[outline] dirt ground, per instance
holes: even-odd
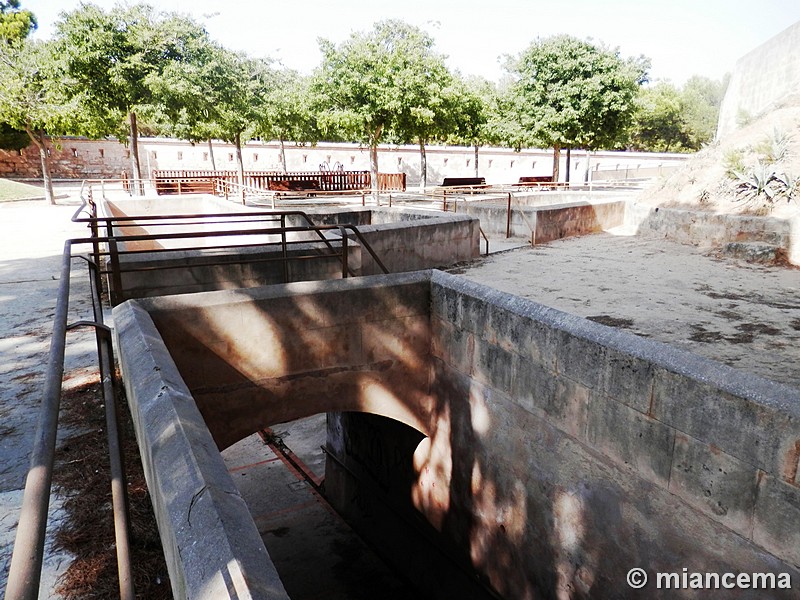
[[[466,268],[454,270],[470,279],[543,304],[688,350],[739,369],[800,388],[800,269],[763,266],[715,256],[691,246],[666,241],[604,234],[565,239],[531,249],[524,248],[489,256]]]

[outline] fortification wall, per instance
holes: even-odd
[[[91,140],[79,138],[64,138],[50,147],[52,175],[56,179],[120,178],[123,172],[131,174],[129,149],[115,139]],[[574,149],[571,159],[571,182],[582,182],[588,179],[630,179],[661,174],[683,163],[688,155],[621,152],[588,152]],[[523,176],[551,175],[552,171],[552,151],[548,149],[525,149],[519,152],[506,148],[483,147],[479,152],[479,173],[490,183],[511,183]],[[152,171],[159,169],[212,170],[212,155],[207,144],[197,144],[166,138],[140,138],[140,158],[143,176],[148,177]],[[317,171],[323,163],[333,168],[339,163],[347,170],[369,170],[369,153],[367,148],[356,144],[336,143],[321,143],[314,146],[286,145],[287,168],[291,171]],[[428,146],[427,151],[428,185],[437,185],[444,177],[475,176],[475,148],[448,146]],[[382,145],[379,149],[379,162],[381,173],[406,173],[409,186],[421,185],[419,147]],[[18,152],[0,150],[0,177],[23,179],[41,179],[41,166],[38,151],[33,145]],[[251,141],[243,147],[244,170],[261,171],[281,171],[280,148],[277,142]],[[236,170],[235,147],[216,140],[213,145],[214,166],[219,170]],[[562,180],[566,172],[566,153],[561,153]]]
[[[800,54],[797,50],[800,45],[800,21],[772,38],[737,61],[721,108],[716,139],[721,139],[738,128],[737,121],[743,118],[753,118],[778,105],[791,95],[800,93]]]

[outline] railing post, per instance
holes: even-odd
[[[112,237],[108,240],[109,254],[110,252],[112,283],[110,293],[112,306],[115,306],[124,301],[124,294],[122,288],[122,279],[120,269],[120,263],[118,249],[118,245],[116,239]]]
[[[339,227],[342,241],[341,244],[341,248],[342,256],[341,260],[342,264],[342,278],[347,278],[349,269],[348,268],[348,239],[345,228],[342,226]]]
[[[511,238],[511,196],[512,198],[511,192],[508,192],[507,207],[507,219],[506,238]]]
[[[289,283],[288,257],[288,250],[286,236],[286,214],[281,214],[281,240],[283,261],[283,271],[284,283]]]

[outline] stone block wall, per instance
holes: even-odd
[[[424,436],[415,448],[413,439],[401,446],[356,444],[364,473],[391,493],[392,486],[381,480],[387,453],[414,470],[393,500],[413,506],[424,518],[435,542],[475,569],[476,576],[505,598],[692,598],[695,590],[631,589],[626,584],[627,571],[640,566],[654,579],[657,573],[770,573],[793,584],[794,590],[738,589],[737,598],[794,598],[800,581],[800,392],[681,351],[443,273],[434,271],[143,300],[114,309],[124,328],[119,338],[128,396],[154,399],[132,404],[139,413],[181,377],[188,383],[184,411],[196,406],[209,433],[200,446],[205,455],[209,439],[220,449],[265,426],[324,411],[376,413],[407,424]],[[181,412],[172,412],[150,426],[188,438],[200,434],[195,416],[185,423]],[[360,509],[346,478],[334,477],[325,486],[346,512]],[[159,331],[130,338],[130,314],[145,309]],[[183,496],[178,485],[151,474],[155,503]],[[184,455],[164,448],[159,468],[170,475]],[[158,374],[154,366],[168,350],[180,376]],[[144,456],[154,455],[164,438],[146,436]],[[410,551],[381,537],[384,552]],[[186,516],[176,509],[172,528]]]
[[[768,592],[776,597],[794,597],[800,576],[800,489],[797,466],[800,440],[800,392],[656,343],[435,272],[432,278],[432,393],[449,422],[443,432],[432,431],[430,447],[452,447],[452,465],[445,475],[421,480],[419,509],[451,539],[457,542],[504,597],[674,597],[651,586],[639,592],[629,589],[624,579],[629,568],[643,567],[655,578],[655,572],[758,572],[787,573],[796,587],[794,592]],[[740,591],[742,597],[761,598],[764,592]],[[433,494],[434,486],[450,493]]]
[[[48,147],[51,159],[51,175],[58,179],[68,179],[121,178],[123,171],[131,174],[130,151],[115,139],[101,140],[90,140],[66,137],[50,143]],[[41,162],[38,148],[33,144],[18,152],[14,151],[0,150],[0,177],[28,179],[38,179],[42,177]]]

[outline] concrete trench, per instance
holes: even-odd
[[[387,551],[389,562],[411,570],[416,583],[433,597],[475,597],[475,580],[503,598],[582,597],[673,597],[659,590],[626,591],[625,575],[634,565],[668,573],[689,565],[703,571],[776,573],[799,582],[800,546],[797,444],[800,439],[800,391],[751,376],[685,352],[436,271],[135,300],[116,307],[114,315],[121,362],[176,597],[237,597],[288,598],[249,513],[218,452],[257,430],[322,412],[328,413],[325,495],[365,538]],[[424,542],[446,557],[452,575],[414,562]],[[759,590],[742,591],[740,597],[763,597]],[[476,575],[460,578],[466,564]],[[775,591],[775,597],[792,597],[792,592]]]

